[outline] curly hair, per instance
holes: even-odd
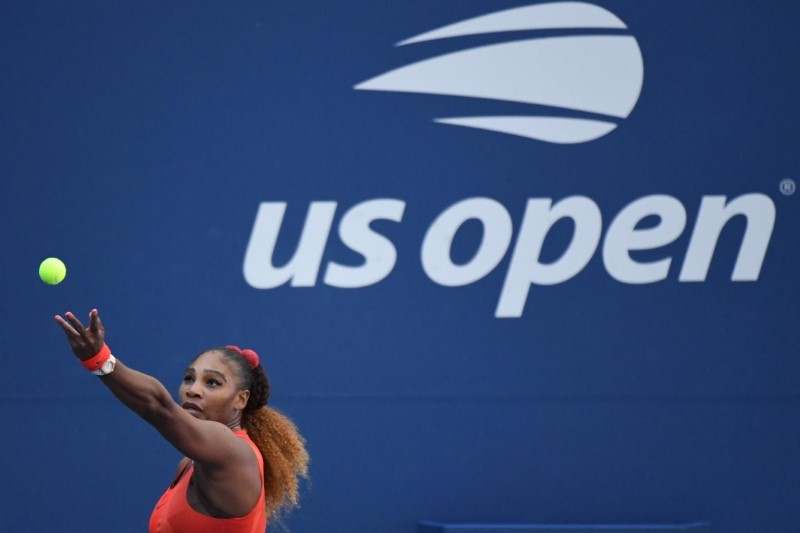
[[[299,477],[308,478],[309,456],[305,448],[305,441],[292,421],[280,412],[267,406],[270,393],[269,381],[261,364],[251,369],[246,360],[235,350],[225,347],[219,347],[212,350],[221,353],[224,360],[232,364],[243,390],[250,390],[250,395],[242,416],[242,426],[259,449],[264,460],[265,510],[270,521],[279,522],[284,514],[299,506]]]

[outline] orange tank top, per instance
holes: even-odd
[[[254,508],[245,517],[223,519],[206,516],[191,508],[187,499],[187,488],[193,472],[193,467],[190,462],[182,471],[176,480],[166,491],[159,500],[150,518],[149,527],[149,533],[198,533],[202,532],[227,533],[264,533],[266,529],[266,514],[264,509],[265,493],[262,485],[260,497]],[[234,434],[248,442],[256,455],[259,467],[262,483],[264,478],[264,465],[261,453],[244,430],[235,430]]]

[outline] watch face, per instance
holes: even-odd
[[[116,361],[114,357],[112,356],[105,362],[99,370],[94,373],[101,376],[111,373],[114,370]]]

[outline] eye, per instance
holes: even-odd
[[[185,375],[183,379],[183,382],[186,383],[190,383],[193,381],[193,377],[190,375]]]
[[[215,379],[210,379],[206,382],[210,385],[213,386],[220,386],[221,384],[220,382]]]

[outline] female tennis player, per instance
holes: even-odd
[[[86,368],[97,375],[119,400],[158,430],[165,439],[185,456],[179,464],[177,477],[157,503],[150,519],[149,533],[194,533],[210,531],[224,533],[264,533],[268,519],[273,521],[298,504],[298,477],[306,477],[309,458],[304,446],[304,440],[290,420],[266,405],[269,397],[269,383],[256,353],[231,346],[210,349],[196,357],[188,366],[179,389],[179,403],[175,402],[162,384],[154,378],[127,367],[114,357],[105,343],[105,331],[96,308],[89,314],[89,327],[85,329],[79,319],[69,312],[54,318],[64,331],[73,352]]]

